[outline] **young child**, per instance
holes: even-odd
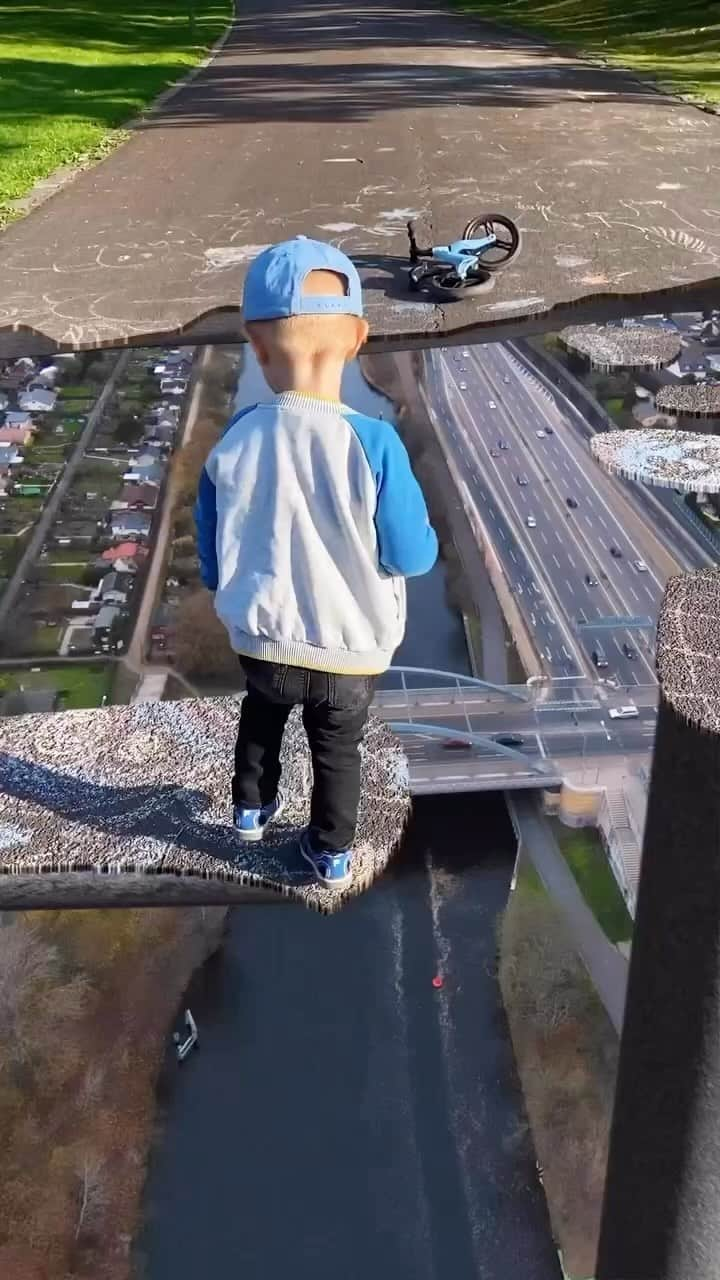
[[[360,747],[377,676],[388,668],[405,629],[405,578],[431,570],[439,547],[404,446],[390,424],[354,413],[340,398],[344,365],[355,357],[367,337],[359,276],[350,260],[333,246],[300,237],[265,250],[252,263],[245,281],[243,312],[248,336],[273,396],[236,414],[204,465],[195,511],[201,572],[246,675],[247,693],[242,703],[232,788],[235,828],[241,840],[262,840],[265,827],[283,810],[279,756],[284,728],[293,704],[302,704],[314,775],[309,826],[299,844],[318,881],[332,889],[343,889],[351,880],[351,855],[360,795]]]

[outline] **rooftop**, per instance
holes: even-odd
[[[594,457],[610,473],[647,484],[693,492],[720,493],[720,436],[661,429],[628,429],[596,434],[591,440],[591,449]]]

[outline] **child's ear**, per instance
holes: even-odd
[[[354,358],[365,344],[369,334],[369,326],[367,322],[364,318],[356,317],[356,341],[350,358]]]
[[[260,335],[254,327],[245,326],[245,332],[247,339],[255,354],[258,364],[262,367],[268,364],[268,354],[267,349]]]

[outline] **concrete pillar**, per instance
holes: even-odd
[[[658,627],[657,661],[661,694],[615,1102],[596,1275],[598,1280],[717,1280],[720,1275],[720,833],[720,570],[710,569],[672,579],[668,585]]]

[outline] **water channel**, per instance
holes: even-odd
[[[158,1137],[150,1164],[136,1263],[137,1280],[221,1280],[451,1280],[561,1280],[543,1195],[539,1185],[496,976],[496,921],[507,900],[515,842],[501,795],[420,798],[392,872],[338,916],[323,918],[287,906],[239,908],[229,916],[225,946],[195,979],[187,998],[200,1027],[201,1048],[180,1068],[169,1052],[160,1087]],[[469,671],[461,619],[446,605],[443,565],[410,586],[408,636],[397,662]],[[358,368],[350,370],[344,397],[361,411],[390,416],[390,406],[367,387]],[[245,403],[266,393],[253,366],[246,366],[239,394]]]

